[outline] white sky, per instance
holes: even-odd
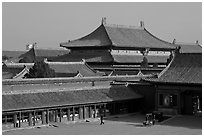
[[[63,3],[51,3],[47,2],[43,3],[4,3],[2,5],[2,50],[25,50],[26,44],[30,44],[36,42],[39,48],[58,48],[60,43],[79,38],[88,34],[97,28],[101,23],[101,18],[106,17],[109,24],[131,25],[138,26],[140,21],[144,21],[146,29],[159,38],[168,42],[172,42],[175,37],[178,42],[187,42],[194,43],[197,39],[201,45],[202,39],[202,2],[192,3],[180,3],[176,2],[170,3],[167,2],[163,3],[151,3],[147,2],[143,3],[136,2],[130,3],[119,2],[111,3],[107,2],[101,3],[84,3],[80,2],[76,3],[67,2]]]

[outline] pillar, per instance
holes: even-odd
[[[55,122],[58,122],[58,110],[53,111],[55,112]]]
[[[45,124],[46,123],[45,112],[46,111],[42,111],[42,119],[41,117],[42,121],[42,124]]]
[[[35,112],[34,110],[33,113],[33,124],[35,127],[35,123],[36,119],[35,116],[36,118]]]
[[[92,106],[89,106],[89,118],[92,118]]]
[[[50,123],[49,122],[49,110],[47,108],[46,113],[46,124]]]
[[[83,107],[83,119],[87,118],[86,117],[86,109],[84,105]]]
[[[113,106],[113,114],[116,114],[116,105],[114,101]]]
[[[13,116],[14,129],[15,128],[17,127],[17,115],[16,112]]]
[[[7,115],[5,115],[5,124],[7,124]]]
[[[54,119],[55,115],[54,110],[50,110],[49,113],[49,120],[50,122],[54,122]]]
[[[73,112],[72,121],[74,121],[75,114],[75,110],[73,106]]]
[[[29,126],[32,126],[32,113],[30,111],[28,114],[28,122]]]
[[[52,121],[55,122],[55,110],[52,110]]]
[[[19,127],[21,127],[21,112],[19,112]]]
[[[104,118],[106,115],[106,104],[104,104]]]
[[[80,105],[79,110],[79,119],[83,119],[83,109]]]
[[[95,84],[93,80],[92,82],[92,86],[95,86]]]
[[[94,118],[96,118],[96,105],[94,105]]]
[[[70,108],[67,108],[67,120],[70,121]]]
[[[61,123],[62,119],[62,109],[59,110],[60,116],[60,120],[59,120]]]

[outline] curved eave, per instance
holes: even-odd
[[[89,49],[110,49],[110,46],[109,45],[99,46],[98,45],[94,46],[87,46],[89,45],[85,46],[79,46],[81,45],[77,46],[68,46],[60,44],[60,47],[67,48],[67,49],[76,50]]]
[[[144,50],[148,49],[152,51],[171,51],[177,49],[175,48],[159,48],[145,47],[129,47],[123,46],[125,47],[121,46],[120,47],[118,46],[114,46],[113,44],[112,49],[117,50],[140,50],[144,51]]]
[[[156,81],[148,80],[144,80],[144,79],[142,80],[153,84],[160,85],[180,85],[193,86],[202,86],[202,83],[191,83],[177,82],[166,82],[160,81],[154,80]]]
[[[165,48],[171,50],[175,50],[176,48],[175,44],[170,43],[166,41],[162,40],[154,35],[144,28],[144,32],[145,31],[154,38],[163,43],[168,45],[170,47]]]

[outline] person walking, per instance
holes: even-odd
[[[99,109],[100,119],[100,125],[104,124],[103,118],[104,116],[103,109],[101,108]]]

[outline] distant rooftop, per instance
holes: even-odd
[[[60,44],[61,47],[65,47],[69,49],[73,49],[88,48],[98,48],[119,49],[127,49],[131,50],[140,49],[145,49],[147,48],[153,50],[171,50],[175,49],[175,48],[172,43],[167,42],[160,39],[156,37],[149,32],[144,28],[144,22],[141,22],[141,26],[137,27],[133,26],[115,25],[110,25],[103,22],[102,23],[96,30],[89,34],[81,38],[74,40],[66,42]]]
[[[176,47],[177,46],[180,46],[181,47],[180,52],[181,53],[202,53],[202,46],[198,44],[200,43],[191,43],[179,42],[175,42]]]

